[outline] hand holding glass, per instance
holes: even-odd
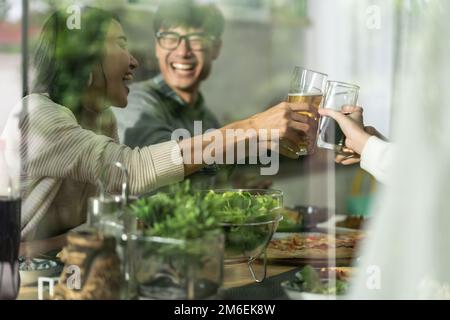
[[[323,108],[332,109],[340,112],[345,105],[356,105],[358,100],[359,86],[335,81],[329,81],[327,87],[323,105]],[[334,150],[337,154],[348,155],[352,153],[346,152],[345,143],[345,137],[338,123],[333,119],[329,117],[322,117],[319,126],[319,134],[317,144],[320,148]]]
[[[327,75],[322,73],[310,70],[300,67],[295,67],[293,72],[287,101],[291,103],[306,103],[312,105],[318,109],[322,101],[324,91],[327,79]],[[302,155],[306,155],[314,151],[310,148],[314,148],[316,140],[316,134],[313,138],[313,143],[311,143],[311,138],[304,133],[303,134],[303,139],[299,146],[292,145],[294,144],[288,140],[282,140],[280,143],[280,153],[292,159],[297,159]],[[305,115],[318,121],[310,112],[297,112],[300,114]]]

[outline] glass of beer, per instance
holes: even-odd
[[[358,100],[359,90],[359,86],[342,82],[334,81],[328,81],[327,88],[323,104],[323,108],[329,108],[337,111],[341,111],[343,106],[348,105],[356,105]],[[322,117],[319,124],[319,134],[317,144],[320,148],[334,150],[337,154],[348,155],[349,153],[345,151],[345,136],[337,122],[333,119],[329,117]]]
[[[302,102],[310,104],[319,109],[323,96],[327,81],[328,74],[326,74],[310,70],[298,66],[294,68],[290,84],[290,88],[287,101],[293,103],[297,103]],[[285,139],[280,142],[280,153],[292,159],[298,159],[299,156],[306,155],[313,151],[313,149],[316,144],[317,134],[312,139],[305,134],[303,134],[303,138],[299,145],[295,145],[290,141]],[[318,121],[319,120],[309,112],[300,112],[298,113],[313,118]]]

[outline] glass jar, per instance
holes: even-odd
[[[189,299],[189,300],[210,298],[215,296],[223,282],[223,269],[224,239],[221,230],[208,231],[202,238],[190,240],[160,237],[153,237],[141,235],[132,235],[130,240],[131,248],[131,273],[133,281],[134,298],[139,299]]]

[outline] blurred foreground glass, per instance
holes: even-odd
[[[88,227],[97,231],[108,237],[114,237],[116,244],[116,251],[121,262],[121,269],[123,280],[121,297],[127,300],[130,296],[130,288],[129,284],[130,278],[130,243],[128,240],[131,234],[137,230],[137,220],[135,216],[129,212],[128,207],[124,206],[122,196],[116,195],[111,196],[102,196],[89,198],[88,203]],[[132,203],[138,199],[135,197],[127,197],[127,203]]]
[[[11,200],[0,198],[0,300],[7,299],[15,299],[18,293],[20,279],[19,278],[19,263],[18,259],[20,240],[20,199],[11,199]]]
[[[223,275],[224,238],[220,229],[207,233],[204,237],[193,240],[183,240],[171,238],[134,235],[130,238],[134,299],[190,299],[204,299],[214,297],[222,284]]]
[[[18,293],[20,280],[19,271],[19,263],[18,258],[21,235],[21,201],[20,194],[16,177],[11,175],[11,171],[6,161],[5,150],[5,143],[0,139],[0,300],[5,299],[15,299]]]
[[[121,298],[121,289],[123,286],[123,282],[120,261],[116,248],[116,239],[112,236],[106,235],[93,229],[84,230],[70,231],[67,236],[67,244],[61,252],[61,260],[65,266],[59,277],[59,282],[55,289],[54,299],[59,300],[116,300]],[[78,267],[79,273],[76,273],[74,267]]]
[[[329,81],[327,87],[323,105],[323,108],[332,109],[340,112],[345,105],[356,105],[358,100],[359,86],[341,82],[333,81]],[[317,145],[321,148],[333,150],[339,154],[346,155],[350,153],[344,151],[345,147],[345,137],[340,127],[336,121],[329,117],[322,117],[319,126],[319,135]]]
[[[302,67],[295,67],[291,77],[290,88],[287,101],[291,103],[307,103],[319,109],[323,97],[328,75],[326,74],[306,69]],[[302,155],[306,155],[313,152],[316,142],[317,132],[311,140],[306,134],[302,133],[302,140],[300,145],[296,146],[287,139],[283,139],[280,143],[280,153],[292,159],[297,159]],[[308,112],[298,112],[299,114],[314,118],[312,114]],[[310,147],[308,152],[308,146]]]
[[[88,203],[88,223],[89,227],[92,227],[105,234],[115,236],[120,236],[124,232],[123,227],[123,223],[120,218],[122,215],[123,208],[122,201],[121,197],[110,196],[112,197],[93,197],[89,198]]]

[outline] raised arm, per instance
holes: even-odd
[[[219,135],[224,138],[222,147],[223,153],[219,156],[225,161],[228,157],[231,151],[235,161],[239,158],[246,155],[238,154],[236,148],[238,144],[243,143],[248,147],[248,143],[250,139],[256,139],[261,143],[264,139],[268,143],[259,144],[260,147],[274,150],[278,150],[278,146],[280,139],[287,139],[296,145],[300,144],[302,138],[305,134],[312,137],[317,129],[315,122],[312,118],[298,114],[299,111],[307,111],[317,116],[317,110],[313,106],[303,103],[291,103],[283,102],[263,112],[246,119],[232,123],[224,127],[203,135],[200,137],[182,140],[179,144],[183,154],[184,169],[186,176],[194,172],[205,166],[205,162],[199,163],[193,163],[192,159],[207,159],[210,154],[203,154],[213,137]],[[228,140],[227,130],[240,130],[246,133],[232,138]],[[270,136],[271,129],[278,134]],[[195,148],[196,143],[202,146]],[[260,134],[265,132],[269,133],[269,135]]]
[[[394,147],[391,143],[384,141],[385,138],[376,130],[371,127],[364,127],[362,120],[362,109],[358,107],[353,107],[347,106],[343,112],[339,112],[329,109],[320,109],[319,112],[322,116],[329,116],[337,121],[343,132],[346,137],[345,146],[350,150],[354,151],[356,157],[346,157],[338,156],[335,161],[346,165],[361,161],[361,168],[367,171],[375,177],[380,182],[386,183],[389,175],[394,151]],[[344,114],[349,112],[352,116]]]

